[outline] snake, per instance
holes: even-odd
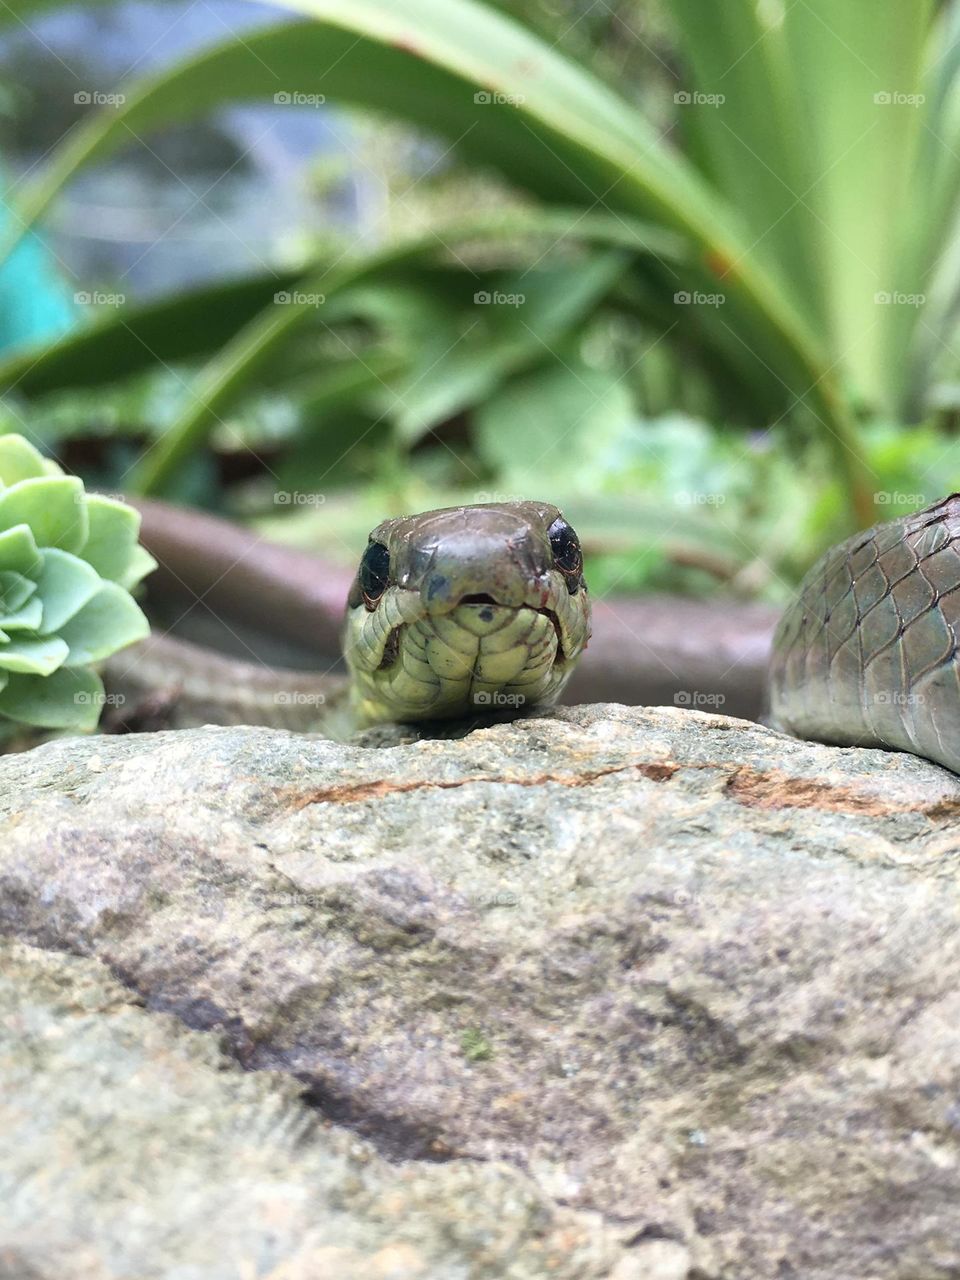
[[[572,683],[583,700],[660,703],[762,719],[779,732],[818,742],[910,752],[960,773],[960,497],[952,495],[919,512],[880,523],[830,548],[810,570],[783,614],[767,606],[660,598],[640,602],[592,600],[584,575],[581,540],[558,506],[533,500],[445,508],[383,521],[371,533],[350,579],[314,554],[271,544],[229,522],[155,501],[140,502],[144,543],[161,563],[160,578],[188,613],[200,597],[235,620],[242,616],[306,650],[328,651],[339,623],[346,674],[293,669],[258,660],[238,657],[162,632],[109,663],[107,685],[138,705],[170,693],[162,713],[174,728],[196,723],[256,723],[341,735],[359,725],[487,719],[550,707]],[[579,687],[574,672],[583,655],[589,678]]]
[[[366,727],[384,722],[415,723],[499,716],[552,705],[564,689],[590,637],[591,610],[579,537],[557,506],[544,502],[517,501],[445,508],[383,521],[371,532],[347,593],[341,641],[348,676],[300,674],[251,667],[167,637],[154,637],[131,659],[114,659],[107,676],[115,694],[132,675],[148,688],[160,689],[173,678],[178,699],[193,716],[216,720],[218,711],[236,719],[294,727],[343,725]],[[185,517],[172,523],[167,512],[166,537],[145,538],[164,563],[198,557],[203,546],[196,523]],[[283,600],[259,597],[259,608],[283,607]],[[267,556],[266,578],[278,566]]]

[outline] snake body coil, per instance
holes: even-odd
[[[253,664],[161,633],[110,660],[106,676],[121,705],[156,707],[161,721],[179,727],[195,723],[264,723],[331,733],[331,714],[342,717],[346,732],[355,721],[436,719],[550,704],[564,688],[590,632],[590,610],[576,536],[555,506],[532,502],[446,509],[384,522],[372,534],[350,591],[343,641],[351,678]],[[831,549],[811,570],[777,628],[769,670],[769,705],[774,726],[797,736],[843,745],[876,746],[913,752],[960,772],[960,496],[952,496],[919,513],[882,524]],[[578,695],[655,704],[678,702],[677,690],[723,690],[719,705],[730,714],[758,714],[772,620],[761,607],[667,600],[600,602],[598,635]],[[318,557],[261,542],[254,534],[210,517],[149,502],[144,505],[146,544],[161,563],[160,574],[189,592],[173,617],[193,615],[200,601],[325,647],[333,634],[347,584]]]
[[[786,611],[775,634],[770,677],[771,712],[774,725],[797,736],[840,745],[875,746],[913,752],[960,773],[960,495],[952,495],[923,511],[875,526],[830,549],[809,572],[794,603]]]

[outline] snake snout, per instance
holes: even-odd
[[[497,607],[515,609],[528,605],[540,594],[540,582],[533,574],[517,566],[494,561],[480,566],[447,564],[425,575],[420,587],[420,598],[425,611],[431,615],[447,614],[464,605]]]

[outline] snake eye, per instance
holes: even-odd
[[[369,608],[373,608],[382,596],[388,584],[389,578],[390,557],[387,547],[377,542],[371,542],[367,547],[361,559],[358,574],[359,585],[365,602]]]
[[[578,537],[572,527],[561,518],[553,523],[548,532],[550,542],[554,557],[554,566],[566,575],[575,575],[578,579],[582,568],[582,553]]]

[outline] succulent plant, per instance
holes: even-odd
[[[66,474],[18,434],[0,436],[0,717],[25,725],[51,729],[87,730],[96,727],[104,701],[103,685],[93,665],[148,634],[150,625],[129,592],[156,564],[138,542],[140,514],[115,498],[86,493],[81,480]]]

